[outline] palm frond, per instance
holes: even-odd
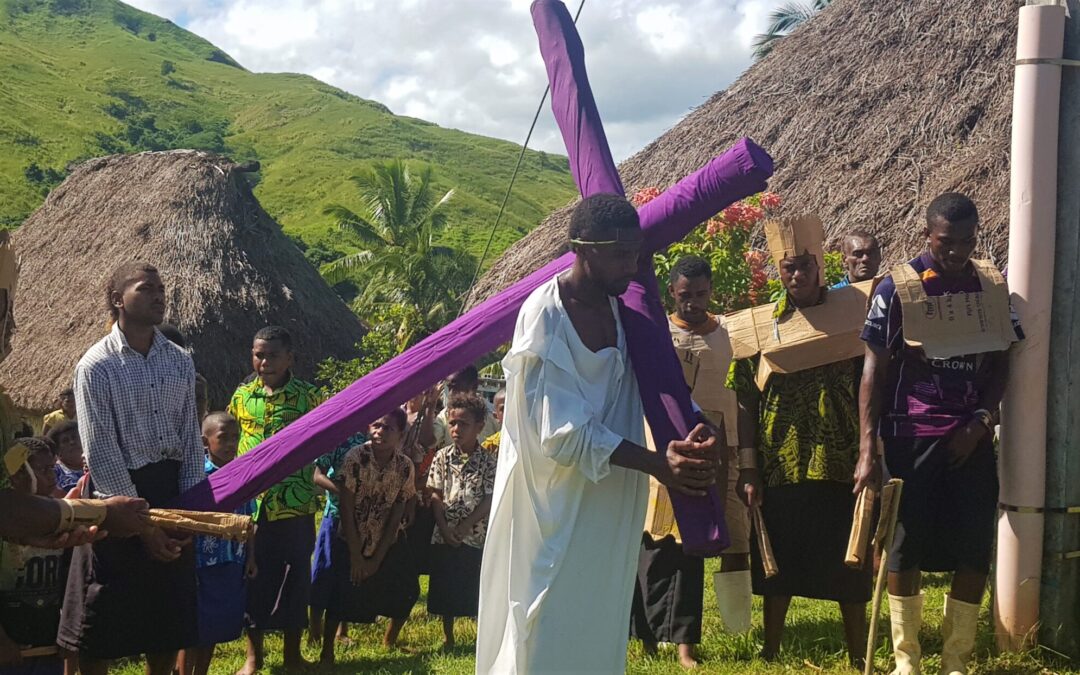
[[[377,257],[373,251],[367,250],[354,253],[322,265],[319,270],[320,274],[328,284],[333,285],[348,280],[351,272],[359,267],[370,264]]]

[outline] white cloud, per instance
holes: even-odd
[[[253,72],[305,72],[357,95],[382,102],[396,112],[467,131],[522,142],[546,81],[528,11],[530,0],[398,0],[390,3],[371,0],[129,0],[131,4],[174,20],[217,45]],[[749,46],[754,34],[763,30],[767,13],[782,0],[588,0],[579,22],[592,84],[615,157],[620,160],[637,151],[718,90],[727,86],[750,63]],[[564,147],[547,108],[531,146],[560,153]],[[580,0],[567,0],[572,13]]]

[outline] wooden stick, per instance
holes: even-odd
[[[151,522],[160,528],[196,534],[202,534],[235,541],[246,542],[250,537],[253,527],[251,517],[231,514],[162,509],[150,509],[149,513]]]
[[[877,529],[874,539],[875,548],[881,551],[880,565],[878,570],[872,602],[872,609],[866,648],[864,675],[872,675],[874,668],[873,656],[880,614],[880,601],[884,592],[887,575],[889,550],[892,546],[898,514],[903,481],[899,479],[891,479],[882,489],[881,511]]]
[[[757,532],[759,551],[761,555],[765,578],[770,578],[778,574],[779,572],[774,556],[770,538],[765,527],[764,520],[759,507],[755,505],[751,510],[751,515],[754,527]]]
[[[32,658],[59,655],[59,648],[56,646],[43,646],[41,647],[31,647],[20,650],[22,658]]]
[[[877,493],[870,487],[866,487],[860,493],[856,502],[852,526],[845,558],[845,564],[851,568],[861,569],[866,561],[872,526],[874,505]]]

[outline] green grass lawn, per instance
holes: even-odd
[[[702,673],[854,673],[846,665],[839,611],[833,603],[798,599],[793,600],[780,661],[769,664],[754,657],[761,646],[761,606],[755,598],[753,632],[742,637],[722,633],[710,579],[718,563],[711,559],[707,564],[703,643],[700,649]],[[338,665],[333,668],[312,667],[312,672],[341,674],[354,673],[472,673],[476,626],[471,620],[459,619],[457,631],[459,646],[453,654],[440,654],[442,637],[439,619],[426,614],[424,593],[402,634],[401,651],[388,651],[379,646],[385,625],[354,626],[349,634],[356,644],[338,648]],[[1041,649],[1022,654],[993,655],[993,637],[988,601],[984,607],[973,673],[1016,674],[1080,673],[1078,665]],[[925,673],[932,675],[939,667],[941,606],[948,583],[943,575],[927,576],[926,619],[922,633]],[[673,648],[661,649],[659,657],[645,658],[639,644],[631,643],[627,671],[634,674],[682,673]],[[211,673],[232,674],[243,664],[244,644],[239,641],[219,647]],[[880,673],[891,667],[891,651],[887,638],[887,608],[883,602],[883,618],[879,631],[875,664]],[[281,673],[281,636],[269,635],[266,640],[268,657],[265,673]],[[117,670],[124,675],[142,674],[141,664],[131,663]],[[318,650],[305,647],[305,658],[317,660]],[[426,576],[421,582],[426,595]]]

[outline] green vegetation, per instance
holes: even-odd
[[[515,145],[392,114],[381,104],[359,98],[302,74],[251,74],[215,46],[169,22],[112,0],[0,0],[0,228],[19,225],[63,176],[71,162],[105,154],[186,147],[224,152],[239,161],[260,160],[262,170],[254,176],[256,195],[267,210],[318,257],[331,259],[355,250],[358,242],[342,241],[322,207],[333,202],[356,210],[361,207],[349,178],[374,161],[402,158],[431,164],[437,191],[457,190],[446,210],[447,229],[437,234],[439,244],[479,254],[519,152]],[[494,246],[496,254],[537,224],[551,210],[566,203],[575,193],[565,158],[530,151]]]
[[[457,312],[476,264],[472,256],[445,246],[435,245],[436,233],[444,231],[447,209],[455,193],[451,190],[442,194],[434,187],[432,168],[425,164],[412,171],[402,160],[375,163],[370,168],[351,177],[357,188],[361,208],[354,210],[340,204],[330,204],[324,208],[324,214],[332,218],[339,228],[359,241],[362,250],[325,264],[321,268],[322,275],[331,284],[354,280],[362,290],[353,302],[353,309],[364,318],[389,305],[405,308],[404,317],[416,317],[413,321],[403,320],[397,330],[403,346],[432,333],[450,321]]]
[[[857,672],[847,667],[839,611],[834,603],[797,598],[793,600],[779,662],[770,664],[754,657],[761,646],[761,599],[754,598],[754,630],[747,636],[731,636],[722,632],[711,579],[719,564],[714,560],[706,561],[705,615],[703,624],[702,663],[697,672],[730,675],[755,674],[833,673],[850,675]],[[471,675],[474,671],[475,623],[459,618],[456,632],[459,646],[450,654],[441,654],[441,619],[426,614],[426,577],[421,577],[424,591],[401,635],[401,651],[389,651],[379,647],[385,624],[353,626],[349,635],[356,643],[348,647],[338,646],[336,668],[316,668],[319,674],[342,675],[357,673],[433,673],[453,675]],[[993,655],[992,621],[988,599],[984,607],[971,675],[1042,675],[1080,673],[1076,666],[1041,650],[1019,654]],[[930,575],[926,584],[927,602],[921,639],[925,654],[924,673],[936,673],[940,663],[941,635],[941,609],[947,586],[946,575]],[[674,648],[662,649],[657,657],[644,657],[639,644],[631,643],[627,672],[631,675],[674,675],[685,672],[678,666]],[[218,647],[211,673],[224,675],[236,672],[243,665],[244,651],[242,640]],[[878,673],[888,672],[892,667],[888,633],[887,603],[883,601],[875,661]],[[267,635],[267,673],[281,673],[281,635]],[[141,666],[131,662],[116,670],[121,675],[137,675],[143,673]],[[305,646],[305,658],[316,661],[319,650]]]

